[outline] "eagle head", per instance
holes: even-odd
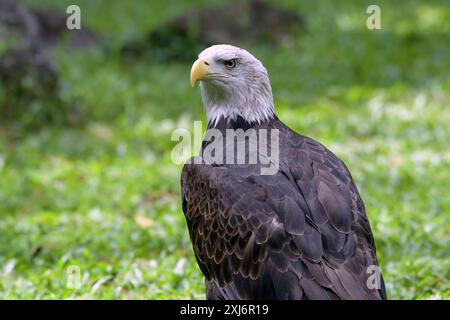
[[[274,105],[271,87],[267,71],[261,62],[246,50],[229,45],[214,45],[201,52],[192,67],[190,77],[191,85],[194,86],[196,82],[200,81],[201,94],[208,122],[212,124],[216,123],[222,118],[226,120],[234,120],[239,116],[250,123],[267,121],[274,116]]]

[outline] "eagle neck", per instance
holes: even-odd
[[[208,122],[214,126],[222,119],[227,119],[228,121],[236,123],[239,117],[250,123],[262,123],[271,119],[274,117],[274,102],[271,87],[268,79],[260,79],[253,83],[237,87],[227,86],[221,86],[203,80],[200,85],[203,104]]]

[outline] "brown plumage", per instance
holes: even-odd
[[[209,128],[214,128],[225,134],[226,129],[267,129],[268,133],[275,129],[279,134],[279,170],[273,175],[261,175],[262,163],[246,164],[185,164],[182,174],[182,205],[197,262],[206,279],[206,294],[208,299],[385,299],[386,295],[382,278],[379,289],[370,289],[367,285],[369,265],[377,265],[374,240],[361,198],[349,172],[344,163],[325,147],[313,139],[295,133],[274,116],[262,121],[248,121],[240,116],[229,118],[222,116],[209,123]],[[202,151],[207,147],[210,141],[204,141]],[[228,147],[224,143],[223,155]]]

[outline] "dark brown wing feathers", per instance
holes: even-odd
[[[284,130],[280,142],[287,142],[281,154],[285,156],[283,170],[272,176],[260,176],[254,165],[234,170],[232,166],[185,165],[182,175],[183,207],[195,255],[206,280],[208,298],[214,299],[379,299],[385,297],[384,289],[371,291],[365,284],[367,277],[366,269],[370,264],[377,265],[373,238],[361,199],[349,173],[344,164],[323,146],[311,139],[297,135],[293,132]]]

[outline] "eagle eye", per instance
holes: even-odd
[[[237,60],[236,59],[232,59],[230,60],[226,60],[223,62],[226,67],[230,69],[234,68],[237,64]]]

